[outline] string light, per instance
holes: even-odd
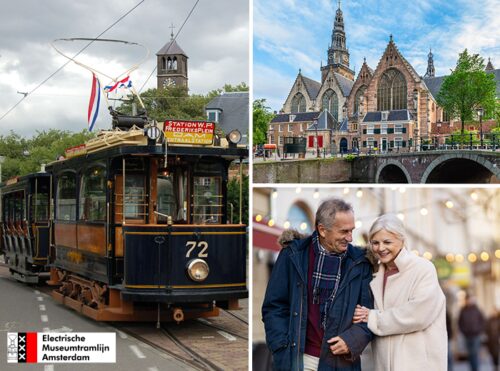
[[[405,217],[403,213],[398,213],[397,215],[398,219],[401,219],[399,220],[404,221]]]
[[[425,252],[423,255],[423,257],[427,259],[427,260],[431,260],[433,256],[432,257],[432,253],[428,252]]]
[[[259,215],[256,215],[255,219],[257,222],[261,222],[263,218],[262,215],[258,214]]]
[[[361,228],[363,224],[362,221],[358,220],[355,222],[355,227],[357,228]]]
[[[346,188],[343,189],[344,196],[345,195],[346,195],[350,193],[350,189],[346,187]]]
[[[428,213],[427,207],[426,209],[425,207],[420,210],[421,215],[425,216],[429,214]]]
[[[475,192],[471,192],[470,197],[475,201],[477,201],[479,197],[477,193]]]
[[[495,252],[495,254],[496,258],[500,259],[500,249],[497,249]]]
[[[454,207],[454,205],[452,201],[448,200],[448,202],[447,200],[445,204],[446,206],[446,207],[450,209]]]
[[[290,223],[289,221],[285,221],[283,225],[284,228],[286,229],[290,228]]]
[[[421,255],[420,254],[418,250],[412,250],[412,253],[417,256]]]
[[[278,193],[275,189],[272,193],[272,196],[275,200],[278,196]]]
[[[399,190],[400,193],[402,194],[406,192],[406,188],[404,187],[400,187]]]
[[[358,198],[362,198],[363,196],[363,192],[362,190],[358,190],[356,193],[356,195]]]
[[[464,260],[464,256],[461,254],[457,254],[455,257],[455,261],[458,263],[462,263]]]
[[[316,199],[320,198],[319,197],[319,191],[317,190],[316,189],[313,195],[313,198]]]
[[[468,258],[469,262],[474,263],[477,261],[477,257],[476,254],[472,253],[470,253],[467,258]]]
[[[301,222],[300,229],[302,230],[306,230],[308,226],[308,224],[304,222],[302,224]]]
[[[480,255],[481,260],[486,262],[487,261],[489,260],[489,255],[488,253],[483,251]]]
[[[273,219],[270,219],[268,222],[268,226],[271,227],[273,227],[275,223]]]
[[[300,194],[302,190],[301,187],[297,187],[295,191],[297,194]]]
[[[446,257],[445,257],[448,262],[451,263],[455,261],[455,256],[451,253],[446,254]]]

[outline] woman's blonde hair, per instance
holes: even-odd
[[[374,221],[370,229],[368,238],[369,242],[370,242],[375,234],[382,230],[384,230],[397,236],[402,241],[405,246],[406,234],[404,225],[400,219],[394,214],[383,214]]]

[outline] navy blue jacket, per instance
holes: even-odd
[[[273,355],[274,370],[302,370],[306,337],[308,297],[307,282],[308,275],[309,247],[313,238],[309,237],[304,239],[292,241],[287,247],[282,249],[276,262],[267,288],[262,310],[263,319],[266,333],[266,341]],[[373,299],[369,286],[372,276],[372,268],[363,250],[349,245],[339,288],[335,298],[329,310],[318,370],[361,370],[360,355],[373,336],[367,327],[366,323],[356,324],[352,323],[355,307],[359,304],[369,308],[373,308]],[[326,340],[339,335],[350,349],[351,355],[333,356]]]

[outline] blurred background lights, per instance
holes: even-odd
[[[300,224],[300,229],[302,230],[306,230],[308,228],[308,224],[304,222]]]
[[[356,193],[356,195],[359,199],[360,198],[363,196],[363,192],[362,190],[358,190]]]
[[[497,249],[495,252],[495,254],[496,258],[500,259],[500,249]]]
[[[295,191],[297,194],[300,194],[302,190],[301,187],[297,187]]]
[[[469,253],[467,259],[468,257],[469,262],[473,263],[477,261],[477,257],[476,254],[472,253]]]
[[[290,223],[289,221],[285,221],[283,225],[284,228],[286,229],[290,228]]]
[[[344,188],[343,191],[344,195],[346,195],[350,193],[350,189],[348,188]]]
[[[423,209],[422,207],[420,211],[421,215],[425,216],[428,215],[428,211],[427,208],[424,207]]]
[[[429,260],[433,259],[432,258],[432,253],[431,253],[427,251],[423,254],[423,257]]]
[[[256,215],[255,219],[257,222],[261,222],[262,220],[262,215],[258,214],[259,215]]]
[[[457,254],[455,257],[455,261],[458,263],[462,263],[464,260],[464,256],[461,254]]]
[[[399,220],[404,221],[405,217],[403,213],[398,213],[397,215],[398,219],[401,219]]]
[[[446,207],[450,209],[453,208],[454,205],[452,201],[448,200],[448,202],[447,200],[445,204],[446,206]]]
[[[355,222],[355,227],[357,228],[361,228],[363,224],[362,221],[358,220]]]
[[[470,196],[474,201],[478,200],[479,197],[477,193],[475,192],[471,192]]]
[[[270,219],[268,222],[268,226],[271,227],[273,227],[275,223],[273,219]]]
[[[489,260],[489,255],[488,253],[483,251],[480,255],[481,260],[486,262],[487,261]]]
[[[314,200],[315,199],[318,199],[319,197],[319,192],[320,191],[316,190],[313,195]]]
[[[452,253],[448,253],[447,255],[446,253],[446,260],[451,263],[455,261],[455,257]]]
[[[417,256],[421,255],[420,254],[418,250],[412,250],[412,253]]]
[[[275,189],[272,193],[272,196],[275,200],[277,198],[278,194],[278,193]]]
[[[403,194],[404,193],[406,192],[406,188],[404,187],[400,187],[399,190],[399,192]]]

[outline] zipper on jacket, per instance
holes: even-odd
[[[302,282],[300,286],[301,287],[300,294],[301,301],[300,302],[299,320],[298,325],[299,323],[298,333],[297,350],[296,348],[297,354],[297,361],[296,366],[297,364],[297,370],[301,369],[299,368],[300,363],[300,358],[299,360],[300,354],[301,334],[302,313],[303,309],[303,289],[304,285]]]

